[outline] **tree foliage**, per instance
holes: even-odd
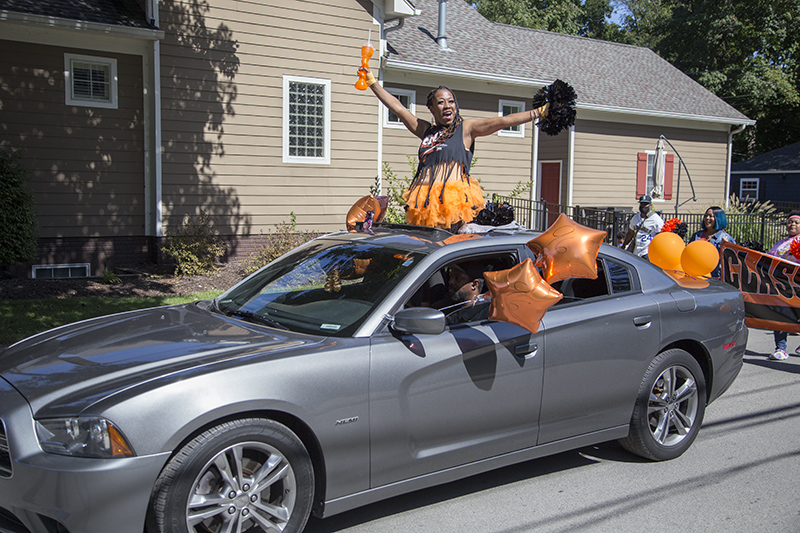
[[[616,25],[607,20],[612,11],[610,0],[478,0],[473,3],[480,13],[488,19],[495,22],[574,35],[579,35],[612,40]]]
[[[757,121],[757,125],[734,137],[734,150],[738,159],[748,158],[800,140],[800,65],[798,61],[800,48],[800,2],[796,0],[478,0],[474,5],[489,20],[527,27],[648,47],[744,114]],[[620,24],[610,21],[611,12],[617,12]]]
[[[800,87],[798,75],[798,58],[800,35],[795,28],[800,24],[800,3],[795,0],[684,0],[675,2],[669,17],[660,27],[661,39],[655,50],[677,67],[750,118],[757,120],[757,125],[734,137],[735,149],[740,158],[750,157],[800,140],[800,131],[796,126],[800,117]]]
[[[27,188],[28,172],[20,162],[19,152],[11,153],[0,151],[0,228],[0,264],[11,264],[34,260],[36,252],[36,245],[38,238],[38,227],[34,207],[34,200],[32,192]]]

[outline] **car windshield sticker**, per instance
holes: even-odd
[[[321,326],[320,324],[320,329],[327,330],[333,330],[335,331],[340,329],[342,325],[336,324],[322,324]]]

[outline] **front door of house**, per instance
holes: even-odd
[[[540,162],[540,200],[547,203],[550,206],[554,206],[560,203],[561,162],[558,161],[554,162]],[[553,223],[558,214],[558,210],[553,207],[548,207],[547,226]]]

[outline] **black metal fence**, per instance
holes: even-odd
[[[506,202],[513,207],[516,221],[528,228],[538,231],[545,231],[562,212],[580,224],[607,232],[606,242],[614,244],[616,235],[624,236],[628,229],[629,222],[635,213],[614,208],[597,208],[548,203],[543,201],[532,201],[527,199],[494,195],[493,202]],[[767,252],[773,244],[785,236],[785,226],[786,214],[781,212],[769,214],[764,213],[746,214],[727,214],[728,224],[727,230],[740,244]],[[672,214],[660,213],[664,219],[677,218],[687,224],[686,242],[697,231],[701,229],[703,213],[680,213],[676,216]]]

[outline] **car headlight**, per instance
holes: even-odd
[[[45,452],[71,456],[101,458],[131,457],[135,454],[122,433],[108,420],[97,417],[87,418],[66,418],[38,420],[36,424],[37,436],[41,446]]]

